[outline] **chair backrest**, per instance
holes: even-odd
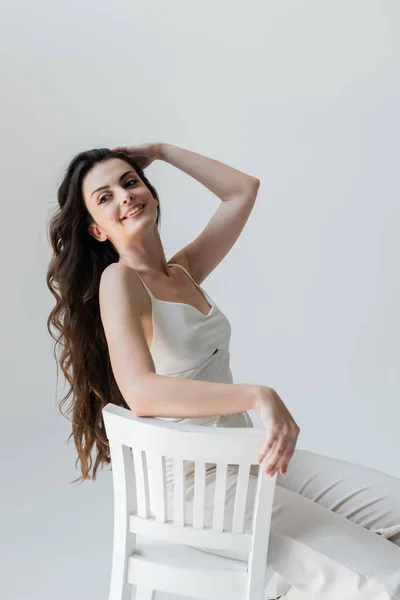
[[[257,428],[232,428],[189,425],[151,418],[137,418],[132,411],[109,403],[102,410],[107,437],[109,441],[113,476],[115,507],[125,511],[129,519],[129,530],[137,534],[196,547],[225,551],[239,551],[248,555],[249,597],[262,597],[267,556],[276,475],[271,478],[264,473],[264,461],[259,469],[250,530],[244,528],[247,494],[251,466],[256,465],[262,443],[265,439],[265,430]],[[238,465],[233,516],[229,531],[224,526],[226,485],[228,465]],[[206,467],[210,462],[216,468],[212,526],[205,526],[205,505]],[[193,523],[188,524],[186,518],[185,461],[192,461],[194,465]],[[173,519],[168,519],[166,459],[173,465]],[[152,465],[152,486],[149,486],[148,463]],[[150,503],[155,509],[151,515]]]

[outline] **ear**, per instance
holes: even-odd
[[[103,232],[101,230],[95,223],[93,223],[89,225],[88,230],[89,234],[97,240],[101,242],[105,241],[108,239],[106,234]]]

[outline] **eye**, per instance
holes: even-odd
[[[102,204],[104,199],[110,194],[105,194],[99,198],[99,200],[98,204]],[[131,179],[127,181],[125,185],[127,185],[132,182],[134,182],[135,183],[139,181],[135,179]]]

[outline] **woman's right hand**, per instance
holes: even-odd
[[[277,393],[272,388],[265,386],[260,386],[256,401],[256,407],[260,415],[260,417],[267,431],[267,437],[260,451],[258,462],[261,463],[269,451],[272,450],[265,471],[271,478],[279,469],[282,475],[286,474],[287,469],[289,462],[293,455],[300,430],[286,406]]]
[[[163,145],[162,143],[143,143],[138,145],[130,146],[117,146],[111,150],[117,152],[122,152],[126,154],[136,162],[143,171],[155,160],[161,158],[161,156]]]

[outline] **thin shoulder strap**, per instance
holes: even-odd
[[[187,269],[180,264],[178,263],[170,263],[170,265],[175,265],[181,267],[195,284],[198,288],[199,286],[196,281],[195,281],[191,275],[187,270]]]
[[[149,288],[138,273],[137,274],[137,270],[136,273],[140,280],[143,285],[148,293],[153,299],[154,297],[150,289]]]

